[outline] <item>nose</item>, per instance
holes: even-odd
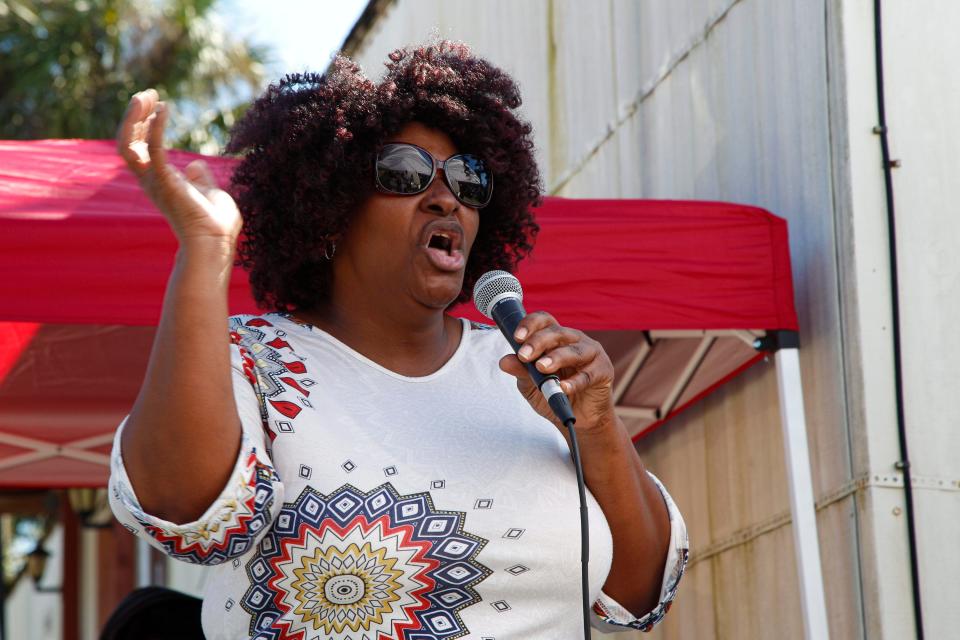
[[[443,216],[450,216],[458,210],[460,204],[450,189],[446,182],[443,170],[438,168],[437,173],[433,181],[425,193],[420,206],[433,213]]]

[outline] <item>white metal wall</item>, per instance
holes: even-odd
[[[960,409],[956,405],[960,384],[960,210],[956,203],[957,183],[960,173],[960,83],[957,66],[960,59],[960,4],[952,0],[928,0],[919,12],[917,3],[906,0],[883,1],[883,37],[887,117],[892,158],[901,160],[901,166],[893,171],[899,275],[905,412],[913,476],[925,637],[944,638],[955,636],[960,628],[960,607],[956,607],[956,590],[951,588],[960,573]]]
[[[387,51],[437,35],[459,39],[513,74],[522,87],[525,114],[534,124],[547,191],[563,196],[716,199],[758,205],[788,219],[802,342],[801,356],[831,635],[836,638],[912,638],[912,624],[902,490],[898,489],[895,410],[892,400],[889,275],[878,142],[870,130],[876,122],[871,0],[525,0],[397,0],[362,43],[356,57],[372,77],[379,76]],[[951,179],[958,175],[955,126],[960,107],[955,61],[960,59],[960,5],[950,0],[922,4],[888,0],[886,6],[888,106],[894,156],[904,158],[897,177],[908,426],[915,473],[930,479],[917,492],[927,637],[949,637],[948,629],[960,628],[960,608],[950,606],[952,578],[960,572],[956,541],[960,528],[957,412],[949,402],[960,388],[960,336],[950,330],[960,314],[960,270],[955,256],[960,227],[947,197]],[[646,463],[665,479],[688,517],[695,559],[675,609],[652,637],[801,637],[773,365],[760,365],[640,444]]]

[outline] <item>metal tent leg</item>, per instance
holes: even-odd
[[[150,546],[146,541],[139,537],[136,539],[135,554],[136,563],[135,568],[135,583],[136,588],[151,586],[153,584],[151,568]]]
[[[775,356],[779,388],[780,405],[789,488],[797,567],[799,580],[806,640],[825,640],[829,638],[820,558],[812,480],[806,433],[806,427],[798,352],[795,348],[778,349]]]

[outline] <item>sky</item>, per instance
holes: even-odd
[[[322,72],[327,66],[332,54],[337,50],[367,4],[367,0],[221,0],[217,6],[218,13],[235,34],[254,43],[271,46],[276,59],[268,61],[268,79],[273,80],[289,72],[309,70]]]

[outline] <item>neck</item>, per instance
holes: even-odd
[[[456,350],[461,338],[462,326],[460,321],[445,314],[443,309],[431,309],[415,303],[402,309],[390,305],[388,300],[374,300],[370,297],[354,298],[339,296],[335,293],[327,302],[312,310],[295,312],[295,316],[325,331],[354,350],[387,369],[404,376],[418,377],[431,374],[444,365]]]

